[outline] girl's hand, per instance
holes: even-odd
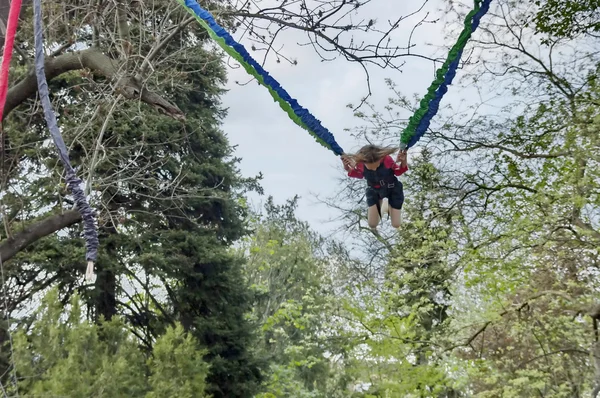
[[[397,163],[406,164],[407,162],[407,151],[405,150],[403,151],[399,151],[396,160]]]
[[[352,163],[353,163],[351,159],[349,157],[343,156],[342,157],[342,162],[344,166],[344,169],[349,172],[354,168]]]

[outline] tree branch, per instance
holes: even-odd
[[[169,102],[157,94],[147,90],[139,80],[129,76],[120,76],[120,70],[118,62],[104,54],[95,47],[81,51],[64,54],[54,58],[48,58],[45,63],[46,78],[50,80],[66,72],[84,69],[89,69],[93,72],[116,82],[117,90],[126,98],[132,100],[138,99],[153,107],[158,111],[177,120],[185,119],[183,113],[176,105]],[[4,119],[14,109],[37,92],[37,81],[33,69],[26,77],[10,89],[8,93],[4,113]]]
[[[572,221],[575,226],[579,227],[579,228],[589,232],[595,239],[599,239],[600,241],[600,232],[596,231],[593,227],[593,226],[585,222],[579,217],[573,217]]]
[[[124,59],[128,58],[132,51],[132,48],[128,23],[127,17],[128,5],[125,0],[118,0],[116,5],[117,27],[120,41],[121,49]]]
[[[511,183],[499,184],[495,186],[487,186],[482,184],[475,181],[469,181],[477,187],[477,188],[466,193],[465,197],[471,194],[480,190],[491,191],[495,192],[510,188],[524,190],[534,194],[538,193],[537,190],[522,184],[515,184]]]
[[[81,214],[76,210],[70,210],[61,214],[57,214],[43,219],[30,225],[21,231],[13,235],[13,237],[0,244],[0,258],[4,263],[26,247],[40,239],[49,235],[57,231],[77,223],[81,221]]]
[[[572,156],[572,151],[562,151],[551,153],[539,153],[523,152],[506,146],[499,143],[487,143],[475,140],[455,137],[448,137],[441,133],[437,132],[432,132],[433,135],[450,143],[454,146],[454,151],[459,152],[469,152],[480,148],[491,149],[496,149],[510,153],[522,159],[551,159],[563,157]],[[456,141],[471,145],[470,146],[460,147],[453,142]]]
[[[418,54],[392,52],[391,54],[380,54],[374,49],[369,51],[367,46],[359,47],[348,47],[339,43],[337,37],[331,38],[322,32],[323,27],[319,27],[309,26],[304,26],[297,23],[291,22],[283,18],[282,19],[264,14],[260,13],[251,13],[237,10],[230,12],[223,12],[222,15],[246,18],[253,18],[265,20],[289,28],[306,32],[320,38],[332,46],[333,49],[343,55],[347,60],[361,63],[366,62],[375,63],[383,59],[383,63],[378,65],[382,67],[392,66],[390,61],[397,58],[410,57],[422,58],[431,61],[437,61],[430,57]],[[345,28],[330,26],[328,28],[345,30]],[[355,54],[359,52],[368,52],[368,54]],[[395,48],[392,50],[398,50],[401,48]]]
[[[558,296],[562,298],[567,301],[572,302],[573,300],[570,296],[563,292],[559,291],[550,290],[546,290],[533,295],[520,304],[515,306],[515,307],[501,312],[498,316],[503,317],[512,313],[519,312],[529,305],[531,301],[535,300],[544,296]],[[450,347],[447,351],[453,350],[459,347],[464,347],[468,346],[482,333],[494,322],[492,321],[486,321],[483,325],[464,342]]]
[[[189,24],[197,18],[191,17],[181,22],[163,41],[158,41],[145,58],[140,68],[139,75],[144,76],[147,70],[151,65],[152,62],[159,54],[166,45]]]

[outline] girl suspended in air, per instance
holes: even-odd
[[[389,206],[388,211],[393,228],[399,228],[401,220],[401,210],[404,200],[403,185],[396,177],[408,171],[407,156],[406,151],[399,151],[395,161],[390,155],[396,152],[398,148],[368,145],[363,147],[355,154],[341,156],[344,167],[350,177],[362,179],[366,179],[367,183],[366,195],[368,210],[368,224],[371,229],[375,230],[381,219],[382,202],[387,197]]]

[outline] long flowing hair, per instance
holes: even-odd
[[[389,146],[385,147],[374,145],[366,145],[360,149],[357,153],[345,155],[346,157],[350,159],[356,163],[374,163],[381,160],[386,157],[398,151],[400,149],[397,147],[391,147]]]

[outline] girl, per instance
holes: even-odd
[[[395,162],[390,155],[397,151],[397,148],[368,145],[361,148],[355,155],[343,155],[342,160],[345,169],[350,177],[362,179],[366,178],[368,186],[366,192],[366,196],[368,208],[368,224],[371,229],[375,229],[381,220],[381,207],[383,199],[387,197],[389,204],[389,214],[393,228],[399,228],[401,219],[400,213],[404,200],[403,185],[396,177],[408,171],[407,156],[406,151],[399,151]]]

